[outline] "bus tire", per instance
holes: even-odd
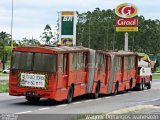
[[[100,89],[100,85],[101,84],[97,83],[95,91],[94,96],[93,95],[94,99],[95,99],[99,97]]]
[[[151,89],[152,84],[152,80],[150,80],[147,86],[147,89]]]
[[[74,93],[74,91],[73,86],[70,86],[68,93],[67,99],[67,103],[71,103],[73,99]]]
[[[144,90],[145,84],[144,85],[144,80],[142,79],[140,84],[139,85],[139,89],[140,91]]]
[[[146,89],[145,88],[145,78],[142,82],[142,90]]]
[[[142,91],[142,83],[140,83],[139,86],[139,91]]]
[[[133,78],[131,78],[130,81],[129,86],[130,84],[130,90],[134,89],[133,88]]]
[[[118,88],[119,86],[118,81],[115,85],[114,91],[114,95],[117,95],[118,93]]]
[[[31,103],[38,103],[40,99],[41,98],[35,97],[26,96],[26,100]]]

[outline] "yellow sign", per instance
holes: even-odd
[[[62,38],[61,40],[61,44],[64,45],[69,46],[73,46],[73,38]]]
[[[116,32],[138,32],[138,27],[116,27]]]
[[[70,11],[64,11],[63,10],[62,15],[74,15],[74,12]]]

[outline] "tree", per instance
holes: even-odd
[[[7,33],[2,31],[1,33],[0,31],[0,45],[6,46],[4,45],[9,45],[9,44],[11,40],[11,35]]]
[[[47,24],[44,29],[44,31],[41,36],[40,36],[42,41],[46,43],[44,44],[52,44],[52,41],[51,41],[53,38],[54,37],[51,29],[50,25]]]
[[[40,43],[37,39],[31,38],[32,39],[28,38],[30,39],[26,38],[21,39],[23,40],[18,40],[17,43],[18,46],[39,46],[40,44]]]
[[[115,32],[116,16],[115,11],[110,9],[106,10],[102,10],[98,8],[97,7],[94,11],[89,11],[79,14],[78,13],[77,31],[77,45],[81,45],[81,44],[86,47],[90,47],[90,48],[94,49],[107,50],[105,49],[111,50],[115,49],[119,50],[123,50],[124,48],[124,35],[123,31],[122,33]],[[158,20],[149,20],[151,19],[146,20],[144,16],[140,15],[141,16],[137,16],[139,21],[138,32],[130,32],[129,35],[129,50],[132,51],[140,52],[144,52],[148,54],[153,53],[155,56],[160,50],[160,21]]]

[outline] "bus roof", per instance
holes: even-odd
[[[31,46],[26,46],[24,47],[17,47],[12,50],[16,51],[29,52],[46,52],[44,51],[49,52],[60,53],[75,52],[85,51],[89,51],[89,49],[82,46],[76,46],[72,47],[64,46],[60,46],[56,47],[52,46],[43,46],[45,47],[39,46],[35,47]]]
[[[96,52],[102,53],[108,55],[116,55],[120,56],[127,55],[139,55],[137,53],[128,51],[103,51],[99,50]]]

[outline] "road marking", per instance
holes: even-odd
[[[103,99],[101,98],[97,98],[99,99],[94,99],[97,101]]]
[[[123,96],[121,95],[114,95],[117,96]]]
[[[40,110],[46,110],[51,108],[47,107],[45,108],[37,109]]]
[[[85,102],[89,102],[94,100],[86,100],[88,101],[83,101]]]
[[[32,112],[33,111],[23,111],[25,112],[20,112],[14,114],[24,114]]]
[[[74,104],[78,104],[83,102],[73,102],[75,103],[71,103]]]
[[[129,95],[127,94],[122,94],[122,96]]]
[[[159,100],[160,100],[160,98],[156,99],[153,99],[144,101],[138,102],[136,103],[142,103],[153,102]]]
[[[59,105],[55,107],[63,107],[68,105],[69,104],[65,104],[63,105]]]
[[[113,97],[105,97],[106,99],[111,98]]]

